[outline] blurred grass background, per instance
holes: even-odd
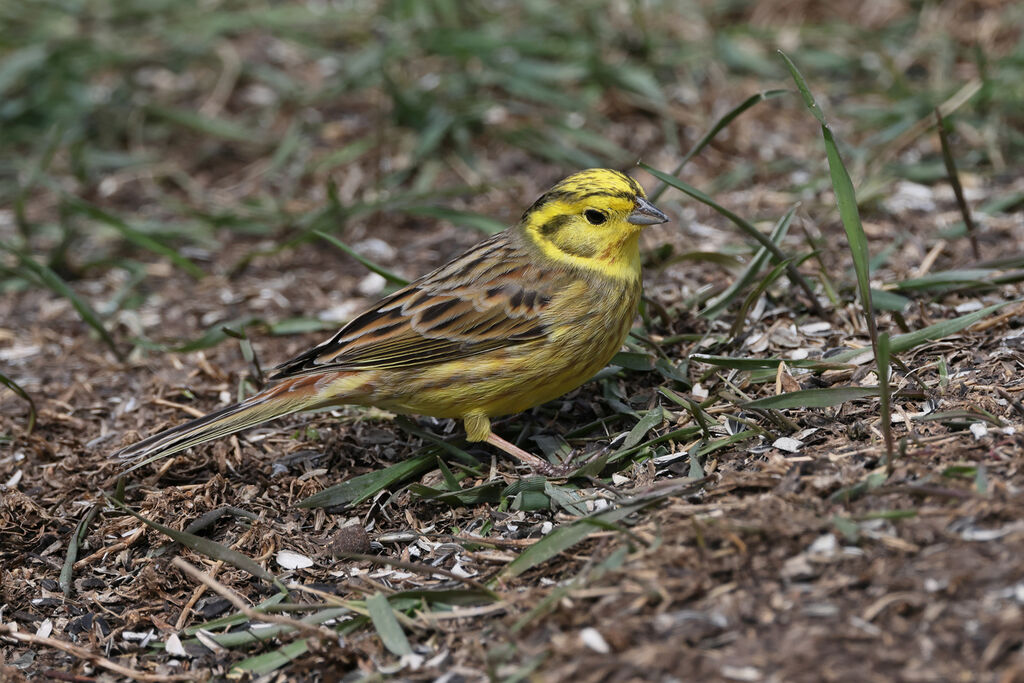
[[[74,281],[112,270],[124,271],[125,290],[95,316],[95,327],[121,307],[136,305],[148,262],[165,259],[197,278],[207,272],[210,255],[228,241],[251,237],[271,238],[286,249],[323,229],[341,236],[350,222],[414,214],[490,233],[516,217],[479,215],[459,199],[536,178],[541,183],[585,166],[629,167],[639,158],[668,171],[719,115],[757,91],[791,86],[776,49],[785,48],[818,92],[838,129],[862,205],[883,197],[895,178],[932,183],[946,178],[936,139],[921,143],[921,124],[941,102],[956,103],[957,162],[963,174],[1014,174],[1024,142],[1024,6],[1011,2],[920,2],[873,0],[835,12],[813,2],[656,2],[526,2],[431,0],[270,2],[147,0],[44,0],[0,5],[0,292],[44,286],[72,296]],[[779,129],[762,126],[744,139],[728,137],[692,165],[709,193],[756,183],[800,197],[828,187],[827,171],[772,137],[787,136],[787,118],[810,128],[795,99],[775,107]],[[1019,195],[1002,198],[1001,210],[1010,210],[1022,200]]]

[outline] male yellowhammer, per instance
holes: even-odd
[[[627,175],[609,169],[590,169],[568,176],[538,199],[514,226],[482,242],[454,260],[388,296],[341,328],[333,337],[276,368],[275,384],[244,401],[151,436],[120,451],[117,455],[138,460],[131,469],[194,446],[293,412],[346,404],[370,405],[398,412],[463,419],[469,441],[488,442],[544,473],[552,471],[551,465],[490,432],[490,418],[519,412],[553,399],[582,384],[604,366],[621,347],[634,317],[641,290],[640,233],[644,226],[666,222],[668,217],[646,200],[642,187]]]

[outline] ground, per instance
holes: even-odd
[[[534,85],[555,99],[547,77],[489,94],[484,111],[442,108],[462,91],[444,75],[449,52],[435,45],[427,62],[399,62],[384,80],[333,91],[317,75],[328,56],[280,38],[267,23],[295,29],[291,15],[264,13],[209,47],[224,63],[157,67],[135,54],[130,79],[147,115],[182,137],[125,123],[112,143],[95,124],[116,112],[92,109],[82,134],[42,164],[45,134],[25,135],[24,158],[1,219],[0,377],[21,389],[0,392],[0,675],[4,680],[353,679],[367,675],[423,680],[1024,681],[1024,327],[1019,100],[1020,34],[1013,4],[924,7],[871,2],[851,32],[807,6],[765,4],[691,22],[672,15],[648,33],[654,46],[629,45],[623,64],[646,63],[667,99],[655,99],[637,71],[610,72],[570,95],[586,102],[580,122],[556,128],[560,147],[544,139],[551,117],[516,100]],[[495,424],[500,434],[547,457],[612,453],[605,466],[547,481],[461,436],[461,425],[352,407],[286,418],[120,476],[116,448],[250,393],[266,369],[322,340],[385,290],[386,281],[309,230],[326,231],[383,269],[409,279],[434,268],[517,215],[546,187],[582,164],[601,163],[629,170],[653,193],[659,184],[633,158],[667,174],[714,123],[757,91],[795,87],[783,65],[766,72],[754,63],[770,58],[768,34],[792,54],[833,126],[855,185],[873,267],[877,326],[892,335],[892,463],[888,463],[878,372],[817,123],[797,95],[773,96],[739,115],[677,175],[765,233],[799,201],[781,249],[811,284],[813,299],[770,262],[715,315],[708,306],[754,262],[756,245],[723,213],[672,189],[654,200],[674,221],[643,234],[645,302],[623,354],[594,380],[559,400]],[[974,254],[942,157],[931,106],[943,103],[979,252]],[[715,49],[699,63],[657,40],[658,31]],[[869,388],[820,408],[798,390]],[[372,45],[340,46],[312,23],[313,44],[351,58]],[[102,64],[90,82],[117,95],[121,64]],[[893,85],[876,90],[871,58],[891,56]],[[212,120],[267,131],[275,143],[261,145]],[[614,13],[591,29],[607,38],[626,21]],[[14,132],[28,126],[13,106],[1,114]],[[326,490],[336,497],[309,508],[299,502]],[[426,20],[413,13],[394,22],[403,30]],[[245,13],[229,6],[212,15],[225,21]],[[436,149],[422,145],[445,120]],[[473,69],[500,69],[485,56]],[[770,404],[789,393],[799,405]],[[987,72],[971,48],[987,51]],[[726,21],[743,31],[710,31]],[[266,616],[243,611],[265,602]],[[138,235],[172,247],[164,253]]]

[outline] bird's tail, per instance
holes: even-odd
[[[115,453],[113,457],[135,461],[123,473],[129,472],[152,462],[214,439],[226,436],[275,418],[304,410],[315,408],[326,403],[319,394],[316,384],[319,378],[314,376],[303,376],[286,381],[269,388],[239,403],[225,407],[198,418],[150,436]]]

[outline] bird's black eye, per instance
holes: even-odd
[[[606,222],[607,218],[606,214],[598,210],[592,209],[587,209],[584,213],[586,220],[593,225],[600,225]]]

